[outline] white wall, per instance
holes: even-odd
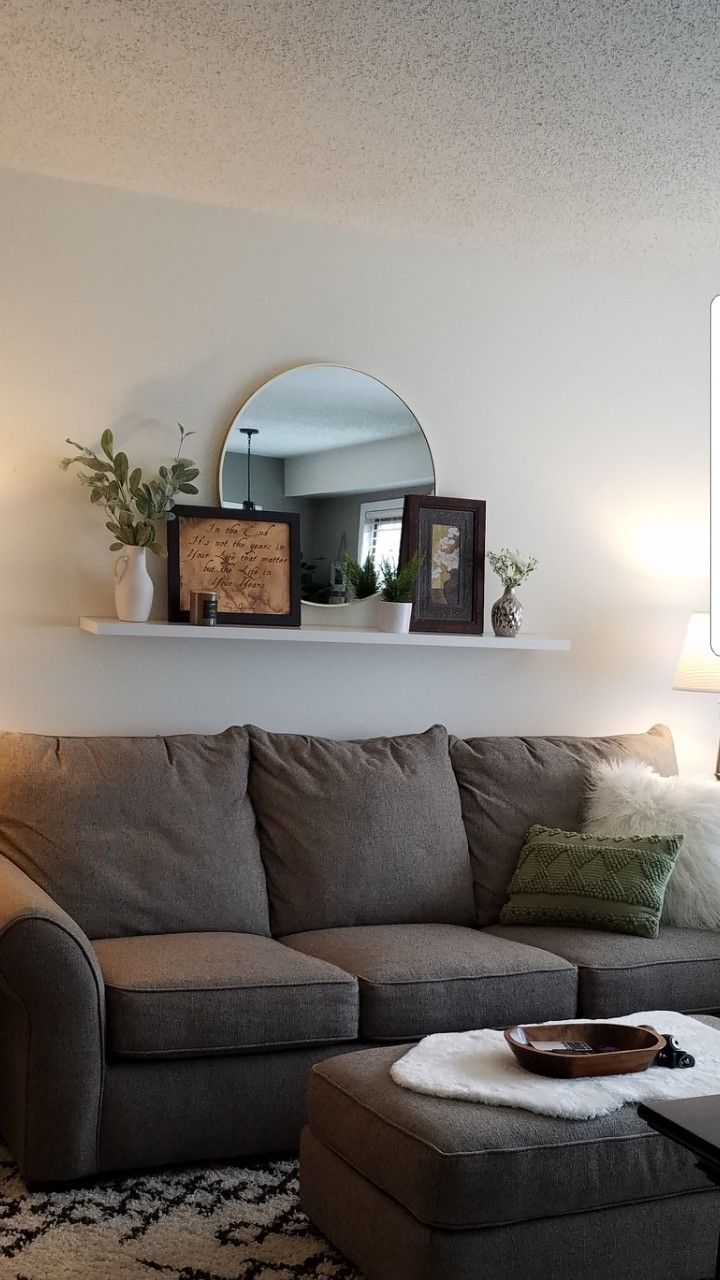
[[[458,733],[639,730],[661,717],[675,727],[684,767],[711,767],[718,717],[714,698],[671,692],[670,684],[688,613],[707,606],[708,303],[719,282],[710,275],[696,285],[517,260],[462,249],[231,212],[9,174],[0,185],[0,432],[0,520],[0,723],[9,728],[69,733],[215,730],[234,720],[335,735],[418,729],[440,719]],[[510,543],[539,556],[542,566],[523,592],[527,629],[573,637],[571,655],[274,645],[272,641],[222,646],[92,639],[73,625],[78,614],[112,612],[111,564],[104,528],[73,477],[56,469],[66,435],[89,442],[110,424],[135,458],[150,463],[173,448],[176,419],[197,430],[192,447],[203,468],[201,500],[217,500],[216,468],[224,433],[239,404],[260,381],[288,366],[316,359],[364,368],[397,390],[421,420],[435,456],[439,493],[487,498],[489,546]],[[488,605],[499,591],[489,577]]]

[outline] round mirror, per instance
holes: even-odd
[[[432,456],[420,424],[405,403],[385,385],[371,376],[340,366],[316,364],[292,369],[263,385],[242,407],[229,428],[220,463],[220,505],[269,511],[291,511],[299,513],[302,566],[302,598],[309,603],[336,605],[348,602],[354,593],[347,579],[347,555],[363,566],[368,557],[377,569],[384,558],[398,559],[404,496],[408,493],[434,494],[435,480]]]

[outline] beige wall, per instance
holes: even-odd
[[[495,254],[237,213],[9,174],[0,182],[0,328],[2,332],[0,494],[4,548],[0,561],[0,723],[7,727],[48,732],[134,732],[218,729],[232,720],[338,735],[419,729],[439,719],[458,733],[637,730],[662,717],[674,725],[685,767],[709,768],[717,729],[714,698],[672,692],[669,685],[688,613],[707,606],[707,502],[708,303],[718,279],[689,284],[500,258]],[[201,501],[217,500],[216,468],[224,433],[239,404],[259,382],[291,364],[324,359],[367,370],[397,390],[421,420],[435,456],[439,493],[487,498],[489,546],[511,543],[540,556],[541,568],[523,591],[528,629],[572,637],[570,655],[278,645],[270,641],[223,646],[91,638],[73,626],[78,614],[112,611],[111,562],[101,518],[88,506],[76,480],[56,469],[66,434],[89,442],[110,424],[136,459],[151,463],[173,447],[176,419],[197,430],[192,447],[203,468]],[[488,605],[499,591],[489,577]]]

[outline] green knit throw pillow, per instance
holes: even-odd
[[[509,896],[500,916],[502,924],[555,924],[586,927],[653,938],[658,936],[665,891],[683,841],[683,836],[615,837],[588,835],[535,825],[529,829],[509,891]]]

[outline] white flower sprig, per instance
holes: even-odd
[[[524,557],[516,550],[502,548],[498,553],[488,552],[487,557],[493,570],[499,578],[505,588],[513,589],[520,585],[538,566],[538,560],[535,556]]]

